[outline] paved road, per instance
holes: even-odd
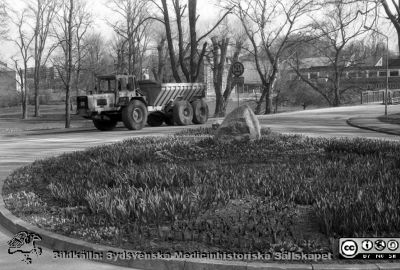
[[[111,132],[99,132],[94,129],[75,129],[67,131],[44,131],[28,134],[22,134],[18,136],[0,135],[0,179],[4,179],[11,171],[23,164],[27,164],[39,158],[83,149],[87,147],[114,142],[133,137],[169,135],[183,128],[181,127],[166,127],[146,128],[140,131],[128,131],[122,128],[117,129]],[[260,116],[261,125],[269,127],[274,131],[285,133],[300,133],[308,136],[341,137],[361,137],[377,139],[399,140],[400,137],[354,128],[347,125],[346,121],[349,117],[378,115],[383,111],[383,105],[375,106],[362,106],[322,109],[280,114],[269,116]],[[87,261],[67,260],[62,261],[53,259],[50,251],[46,249],[44,254],[35,260],[33,265],[27,265],[20,261],[21,256],[7,254],[7,241],[13,236],[0,226],[0,269],[52,269],[56,267],[60,269],[117,269],[116,267],[105,264],[99,264]],[[393,105],[389,110],[393,114],[398,109]]]
[[[260,123],[264,126],[269,126],[272,130],[284,133],[291,133],[302,134],[314,137],[360,137],[374,139],[399,140],[400,137],[356,128],[347,125],[346,120],[353,117],[363,117],[378,116],[383,114],[384,106],[380,105],[363,105],[359,106],[320,109],[278,114],[269,116],[260,116]],[[389,106],[389,113],[400,113],[400,106],[397,107],[395,106]]]

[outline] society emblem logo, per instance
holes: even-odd
[[[341,245],[341,249],[340,247],[341,254],[345,257],[352,257],[357,254],[358,249],[357,244],[355,241],[351,240],[345,240]]]
[[[363,241],[362,242],[362,248],[364,251],[368,251],[372,249],[373,247],[373,242],[370,240],[365,240]]]
[[[380,239],[379,239],[375,241],[375,248],[376,250],[381,251],[385,249],[386,245],[385,241]]]
[[[398,249],[399,245],[398,241],[394,240],[389,240],[387,246],[390,251],[394,251]]]
[[[35,233],[24,231],[22,231],[16,234],[15,234],[13,238],[9,241],[7,243],[9,247],[8,249],[8,253],[11,254],[20,253],[24,255],[24,258],[20,261],[24,261],[28,264],[32,264],[32,260],[31,255],[35,253],[37,257],[38,256],[42,254],[42,248],[37,246],[36,243],[37,242],[42,240],[41,236]]]

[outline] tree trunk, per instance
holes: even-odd
[[[222,92],[223,76],[225,68],[227,49],[229,42],[229,38],[223,38],[219,42],[216,36],[212,38],[213,48],[213,82],[216,95],[216,105],[214,115],[216,117],[221,117],[225,115],[222,114],[225,101]]]
[[[336,107],[340,106],[341,101],[340,90],[340,79],[341,75],[339,70],[338,69],[338,65],[336,65],[335,75],[334,88],[334,95],[333,106]]]
[[[267,84],[263,85],[262,86],[263,90],[260,98],[258,102],[257,103],[256,107],[254,111],[255,115],[256,113],[257,115],[261,113],[262,102],[263,103],[265,99],[265,97],[266,97],[268,93],[266,89],[269,87],[267,82]]]
[[[216,94],[216,101],[214,117],[223,117],[225,116],[226,106],[226,102],[221,94]]]
[[[397,31],[398,39],[398,52],[400,55],[400,31]]]
[[[264,115],[265,114],[270,114],[272,113],[273,103],[273,99],[271,93],[271,89],[270,88],[268,95],[267,93],[266,103],[266,107]]]
[[[179,0],[174,0],[174,6],[176,17],[177,26],[178,34],[178,39],[179,61],[181,69],[185,77],[187,82],[190,82],[190,75],[189,71],[186,66],[184,58],[185,57],[183,36],[182,23],[182,15],[181,13],[182,11],[180,7],[180,3]]]
[[[163,82],[164,73],[165,65],[165,57],[164,50],[166,38],[164,37],[162,37],[157,47],[158,55],[158,67],[156,72],[155,73],[153,69],[153,72],[155,79],[161,83]]]
[[[255,114],[260,114],[261,112],[261,106],[265,99],[265,102],[266,106],[264,114],[270,114],[272,113],[273,105],[272,94],[277,78],[277,76],[279,68],[275,65],[274,66],[272,72],[268,79],[268,82],[263,84],[263,91],[261,96],[258,102],[255,110]]]
[[[41,2],[37,0],[37,5],[38,11],[37,9],[38,14],[36,16],[35,37],[34,58],[35,56],[34,65],[34,91],[35,107],[34,114],[35,118],[40,116],[39,105],[40,100],[39,99],[39,77],[40,71],[39,50],[38,45],[40,19],[41,15],[40,16],[41,8]]]
[[[197,73],[195,60],[197,52],[197,44],[196,23],[197,19],[196,12],[197,4],[197,0],[188,0],[189,21],[190,41],[190,73],[191,81],[189,82],[194,82],[196,79],[196,73]]]
[[[40,73],[39,72],[39,68],[35,68],[34,83],[34,87],[35,105],[35,109],[34,116],[36,117],[40,117],[40,102],[39,87],[39,83],[40,77],[39,79]]]
[[[69,86],[67,86],[66,91],[66,96],[65,113],[66,111],[65,118],[65,128],[70,128],[71,122],[70,108],[71,104],[70,99],[70,90]]]
[[[341,105],[341,101],[339,89],[337,88],[336,87],[334,94],[333,108],[334,107],[339,107]]]
[[[27,105],[25,101],[26,99],[25,89],[24,88],[23,90],[21,86],[21,91],[22,103],[22,119],[27,119]]]
[[[24,71],[20,68],[18,72],[21,82],[20,87],[21,85],[21,96],[22,114],[22,119],[26,119],[28,118],[27,109],[27,96],[28,92],[27,89],[27,85],[25,84],[26,80],[26,65]]]
[[[165,27],[167,40],[168,47],[172,72],[174,78],[177,83],[181,82],[181,80],[179,74],[177,70],[177,67],[175,59],[175,53],[172,39],[172,35],[170,23],[169,16],[168,8],[166,0],[161,0],[163,8],[163,14]]]
[[[70,95],[72,68],[72,22],[73,24],[72,19],[74,11],[74,0],[70,0],[70,6],[68,22],[68,32],[67,34],[68,36],[66,52],[66,67],[67,75],[66,88],[65,121],[65,128],[70,128],[71,123],[70,106]]]

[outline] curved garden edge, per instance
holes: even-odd
[[[350,126],[357,128],[383,133],[391,135],[395,135],[399,136],[400,134],[400,130],[395,130],[392,128],[378,127],[365,124],[358,123],[357,120],[364,119],[372,119],[370,118],[360,118],[356,117],[358,118],[350,118],[346,120],[346,123]],[[380,123],[385,124],[387,123],[382,122],[377,118],[373,118],[379,126]]]
[[[258,270],[277,269],[348,269],[356,270],[357,269],[400,269],[400,264],[396,263],[372,264],[364,264],[360,265],[354,264],[314,264],[310,263],[296,264],[260,263],[253,262],[210,260],[192,259],[188,260],[178,259],[130,260],[123,260],[119,258],[117,261],[104,259],[101,262],[122,266],[143,269],[175,269],[179,270],[194,269],[213,269],[217,270],[234,269],[242,270],[251,269]],[[68,237],[48,231],[42,229],[26,222],[12,214],[5,206],[2,194],[5,177],[0,180],[0,224],[9,231],[14,234],[20,231],[29,231],[39,234],[42,238],[41,245],[51,250],[76,251],[90,251],[102,253],[109,251],[117,253],[125,251],[123,249],[97,244],[90,243],[85,241]]]

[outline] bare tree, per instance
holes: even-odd
[[[298,58],[291,65],[298,76],[314,90],[320,94],[331,106],[340,106],[342,102],[342,98],[345,93],[354,87],[354,85],[344,83],[346,71],[357,67],[364,63],[365,55],[358,55],[353,43],[358,39],[367,31],[366,26],[371,24],[370,19],[367,15],[374,9],[369,6],[369,3],[355,2],[350,3],[345,0],[336,0],[324,6],[325,11],[324,19],[320,21],[314,20],[311,26],[314,34],[318,38],[317,43],[312,37],[306,46],[310,46],[317,50],[321,56],[327,59],[329,68],[323,79],[319,78],[310,78],[301,71],[301,64]]]
[[[126,54],[127,62],[127,72],[130,74],[134,74],[138,75],[141,74],[141,58],[145,51],[148,43],[148,30],[150,22],[148,12],[149,6],[148,1],[136,0],[113,0],[107,5],[115,14],[119,15],[121,19],[115,22],[108,22],[110,26],[114,29],[115,33],[120,37],[120,41],[118,45],[117,58],[123,62]],[[124,50],[126,46],[128,50]]]
[[[18,59],[17,59],[14,57],[11,58],[14,63],[14,67],[16,72],[16,76],[15,80],[20,89],[21,106],[22,112],[22,119],[27,119],[27,107],[25,103],[25,99],[26,95],[25,90],[26,77],[25,75],[26,71],[22,69],[22,68],[19,63]],[[24,113],[25,111],[25,115]]]
[[[73,84],[72,80],[73,76],[73,50],[75,33],[74,26],[74,17],[76,14],[75,3],[76,5],[76,0],[63,0],[61,8],[56,17],[56,23],[57,31],[55,31],[59,43],[62,50],[63,56],[58,59],[55,59],[55,66],[64,86],[66,95],[65,106],[65,128],[70,128],[71,120],[70,112],[71,102],[70,98],[71,90]]]
[[[21,95],[22,103],[22,118],[27,120],[28,116],[27,110],[29,99],[29,86],[27,82],[28,62],[32,56],[30,52],[32,43],[34,39],[34,35],[26,29],[29,29],[28,10],[24,9],[21,13],[13,12],[15,16],[10,16],[11,20],[17,29],[18,30],[18,34],[17,38],[8,38],[16,44],[19,50],[19,57],[22,63],[20,65],[18,59],[14,57],[13,60],[18,74],[20,78]]]
[[[222,86],[223,78],[225,67],[226,58],[229,42],[229,37],[224,37],[220,39],[215,36],[211,38],[213,47],[213,61],[212,65],[213,75],[213,82],[216,95],[216,104],[214,116],[218,117],[223,116],[221,110],[222,104],[224,101],[222,95]]]
[[[386,15],[387,13],[388,18],[391,22],[395,28],[397,33],[398,39],[398,51],[400,54],[400,1],[396,2],[395,0],[387,1],[389,0],[376,0],[383,5]]]
[[[82,64],[83,70],[87,76],[84,76],[86,80],[86,89],[94,89],[95,85],[96,76],[98,73],[105,72],[106,68],[103,62],[105,54],[105,45],[103,35],[99,32],[95,32],[87,35],[87,37],[83,40],[86,51],[82,59]]]
[[[213,46],[212,52],[213,56],[213,61],[209,61],[213,71],[213,81],[216,98],[216,103],[214,115],[217,117],[221,117],[225,116],[227,104],[232,91],[235,86],[232,82],[233,81],[232,64],[233,63],[238,61],[240,53],[246,40],[246,35],[241,27],[241,23],[233,20],[228,20],[226,19],[220,26],[216,36],[211,38]],[[226,80],[225,90],[223,92],[223,81]],[[232,44],[229,43],[229,40],[233,40]],[[231,55],[228,54],[231,50]],[[226,61],[227,58],[231,61]]]
[[[74,77],[74,86],[77,97],[79,94],[79,86],[82,69],[82,65],[83,59],[89,52],[88,48],[89,44],[87,44],[84,40],[88,33],[90,26],[93,21],[92,18],[92,14],[87,10],[87,6],[86,2],[78,1],[75,8],[76,11],[74,17],[74,29],[75,27],[74,36],[74,54],[75,54],[73,67],[75,72]]]
[[[288,47],[294,45],[288,41],[290,36],[304,29],[304,25],[300,25],[300,19],[309,12],[313,8],[314,0],[296,0],[292,1],[286,0],[247,0],[243,1],[237,0],[231,0],[229,3],[235,7],[235,13],[241,21],[251,44],[251,48],[250,53],[254,56],[256,68],[262,84],[262,93],[255,110],[255,113],[259,114],[264,101],[266,101],[265,115],[272,112],[272,104],[274,88],[280,69],[281,59]],[[263,63],[267,63],[264,67],[263,68]]]
[[[152,1],[158,8],[161,11],[163,19],[157,19],[164,24],[166,35],[172,72],[174,78],[177,83],[182,81],[178,70],[179,66],[187,82],[196,82],[199,76],[204,57],[206,53],[207,46],[207,42],[203,42],[200,50],[199,46],[203,39],[204,39],[212,33],[231,11],[232,10],[227,10],[215,24],[215,25],[198,38],[197,33],[197,23],[198,19],[197,10],[197,0],[188,0],[186,4],[182,4],[181,0],[173,0],[172,3],[175,17],[170,16],[169,6],[166,0],[161,0],[161,6],[156,1]],[[174,43],[173,30],[171,23],[175,19],[177,28],[178,53],[179,65],[177,65],[176,55]],[[184,27],[183,20],[186,10],[188,10],[188,20],[189,36],[187,37],[183,31]]]
[[[8,15],[6,2],[3,0],[1,0],[0,3],[0,38],[1,38],[5,37],[8,31]]]
[[[39,93],[41,74],[41,70],[46,63],[50,55],[55,48],[55,46],[51,46],[46,52],[45,50],[47,41],[49,36],[50,26],[55,15],[57,11],[58,5],[58,1],[54,0],[33,0],[29,7],[35,17],[34,32],[34,83],[35,105],[35,109],[34,116],[39,118],[40,114],[40,93]]]

